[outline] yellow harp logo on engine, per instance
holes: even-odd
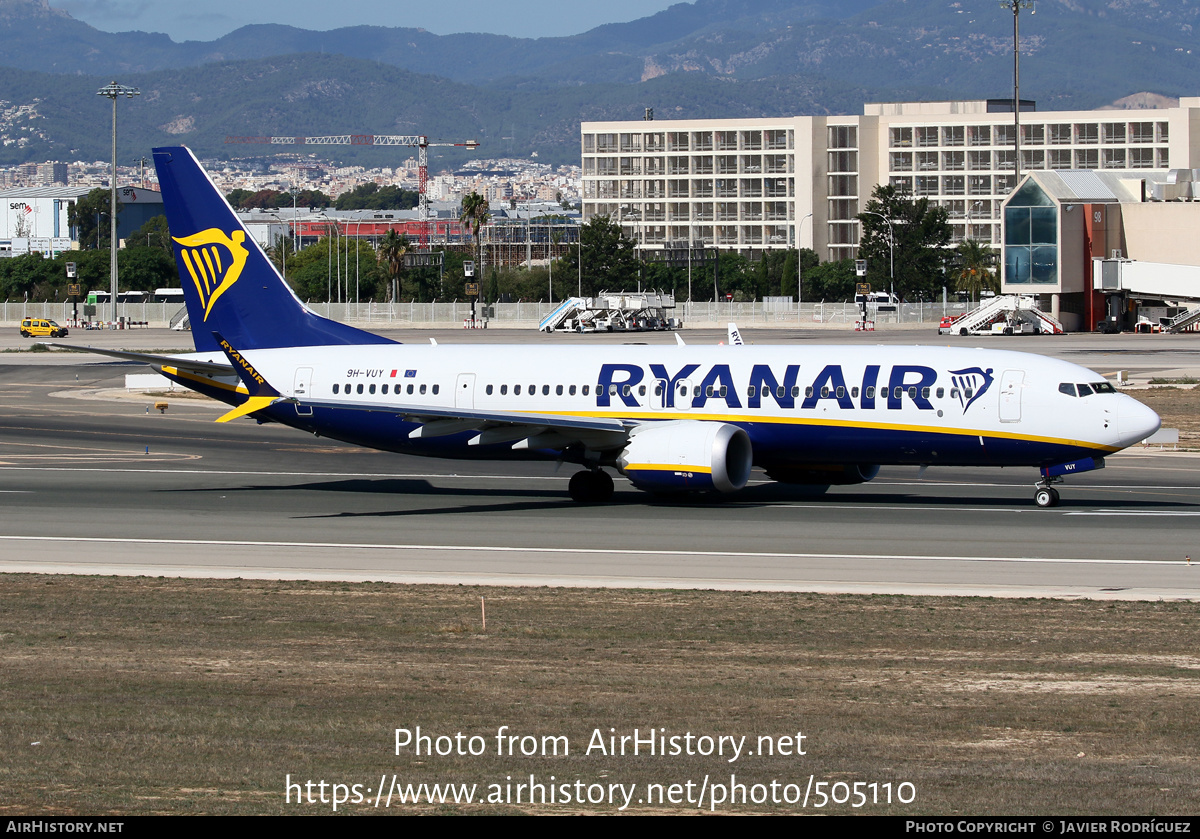
[[[235,230],[231,236],[217,228],[210,228],[191,235],[172,239],[179,244],[182,260],[197,290],[203,308],[205,322],[217,299],[237,281],[244,267],[249,252],[242,244],[245,238],[245,231]]]

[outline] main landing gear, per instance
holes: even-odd
[[[583,503],[608,501],[612,497],[614,490],[613,480],[606,472],[601,469],[579,471],[571,477],[568,488],[570,496],[574,501]]]

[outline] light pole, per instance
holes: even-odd
[[[797,226],[797,238],[796,242],[797,250],[797,277],[798,281],[797,294],[797,303],[801,302],[802,298],[802,270],[801,245],[802,239],[801,237],[804,221],[812,218],[813,214],[811,212],[802,218]]]
[[[117,242],[117,226],[116,222],[117,212],[116,182],[117,176],[117,99],[122,96],[129,98],[141,94],[138,89],[118,84],[114,81],[97,91],[97,95],[109,97],[112,101],[112,165],[110,181],[110,270],[111,292],[111,322],[114,329],[117,319],[118,267]]]
[[[1015,170],[1016,182],[1020,179],[1021,160],[1020,155],[1020,126],[1019,113],[1020,109],[1019,88],[1019,12],[1022,8],[1029,9],[1031,14],[1035,13],[1036,0],[1001,0],[1001,8],[1011,10],[1013,15],[1014,47],[1014,93],[1013,100],[1015,135]]]
[[[882,218],[889,226],[889,276],[890,282],[889,295],[894,295],[894,227],[891,219],[879,213],[870,211],[863,211],[861,214],[873,215]]]

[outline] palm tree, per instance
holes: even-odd
[[[468,230],[475,239],[476,261],[477,267],[479,262],[480,232],[481,228],[487,224],[490,219],[489,205],[486,198],[473,191],[463,198],[460,222],[467,226]]]
[[[973,239],[965,239],[958,245],[957,250],[960,264],[954,269],[953,275],[957,290],[967,292],[973,300],[978,300],[984,290],[996,290],[996,279],[991,267],[995,256],[988,245]]]
[[[394,290],[399,284],[403,268],[403,259],[411,244],[407,236],[397,234],[395,230],[389,230],[380,243],[377,249],[378,256],[386,266],[386,271],[389,282],[389,294],[394,300],[395,296]]]

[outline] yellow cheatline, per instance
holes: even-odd
[[[180,370],[177,368],[164,365],[161,369],[165,373],[183,379],[187,379],[196,382],[201,385],[248,395],[247,387],[239,382],[236,386],[224,383],[209,377],[197,375]]]
[[[712,470],[711,467],[695,466],[688,466],[677,464],[630,464],[623,469],[627,472],[632,471],[662,471],[685,472],[711,474]]]
[[[241,405],[228,412],[215,421],[223,423],[244,416],[267,407],[277,400],[278,396],[258,396],[254,397],[250,397]]]

